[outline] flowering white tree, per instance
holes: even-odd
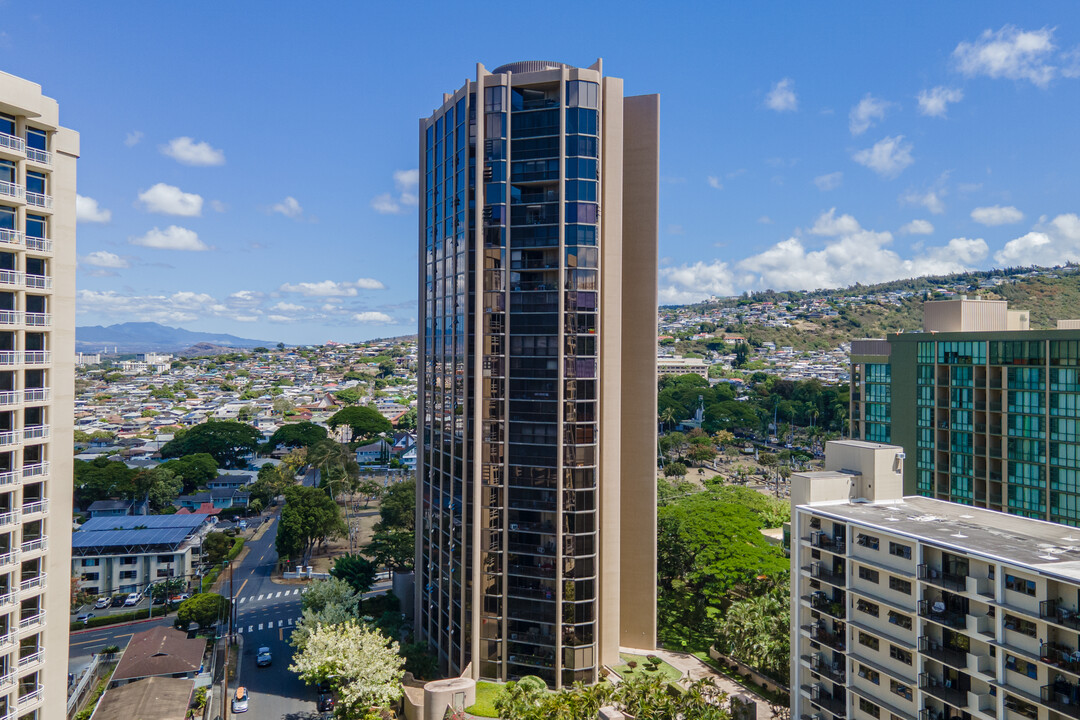
[[[299,674],[302,680],[310,685],[328,681],[337,686],[341,701],[348,707],[384,705],[397,700],[402,694],[401,683],[404,672],[404,660],[398,653],[398,644],[385,636],[378,630],[352,620],[337,625],[321,624],[311,630],[303,649],[295,654],[289,669]]]

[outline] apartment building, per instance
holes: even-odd
[[[658,175],[658,95],[624,97],[622,79],[604,76],[600,60],[588,68],[529,60],[488,69],[478,64],[475,79],[443,97],[437,111],[420,121],[419,256],[420,317],[417,486],[416,631],[437,652],[443,672],[501,681],[536,674],[553,687],[596,680],[599,666],[618,662],[619,646],[654,648],[656,588],[655,462]]]
[[[902,493],[903,449],[897,446],[859,441],[828,442],[825,471],[797,474],[792,479],[792,684],[792,715],[798,718],[868,720],[1055,720],[1080,717],[1080,532],[1054,523]]]
[[[75,306],[75,181],[79,134],[59,125],[58,102],[42,95],[40,85],[0,72],[0,718],[59,718],[65,715],[70,587],[70,542]]]
[[[1080,333],[1076,321],[1061,320],[1056,329],[1031,330],[1027,311],[1009,310],[1006,301],[958,299],[924,304],[924,332],[894,334],[880,340],[853,340],[851,348],[851,438],[902,445],[909,458],[905,471],[905,492],[1072,525],[1080,525]]]

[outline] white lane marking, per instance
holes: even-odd
[[[248,631],[249,633],[254,631],[254,627],[251,625],[248,626]]]
[[[280,592],[279,590],[274,597],[275,597],[275,599],[281,596],[282,594],[281,590]]]
[[[239,604],[243,604],[246,598],[242,598],[239,600]]]
[[[264,626],[264,624],[263,623],[259,623],[258,626],[258,630],[263,630]]]
[[[261,601],[262,600],[264,596],[261,594],[260,594],[257,599],[257,600]]]
[[[293,591],[293,595],[299,594],[301,590],[297,589]]]
[[[239,634],[243,634],[244,632],[244,631],[243,627],[239,627],[237,631]]]
[[[283,625],[284,620],[279,620],[278,622],[278,626],[280,629]]]
[[[288,618],[288,623],[290,626],[293,625],[294,620],[292,619],[294,618]]]

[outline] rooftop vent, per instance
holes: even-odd
[[[501,65],[492,71],[493,74],[510,73],[520,74],[518,73],[538,72],[548,70],[555,70],[565,68],[571,68],[574,66],[567,64],[553,61],[537,60],[532,60],[528,61],[522,61]]]

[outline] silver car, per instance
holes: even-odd
[[[246,687],[241,686],[236,690],[231,703],[232,712],[237,713],[247,712],[249,708],[249,696]]]

